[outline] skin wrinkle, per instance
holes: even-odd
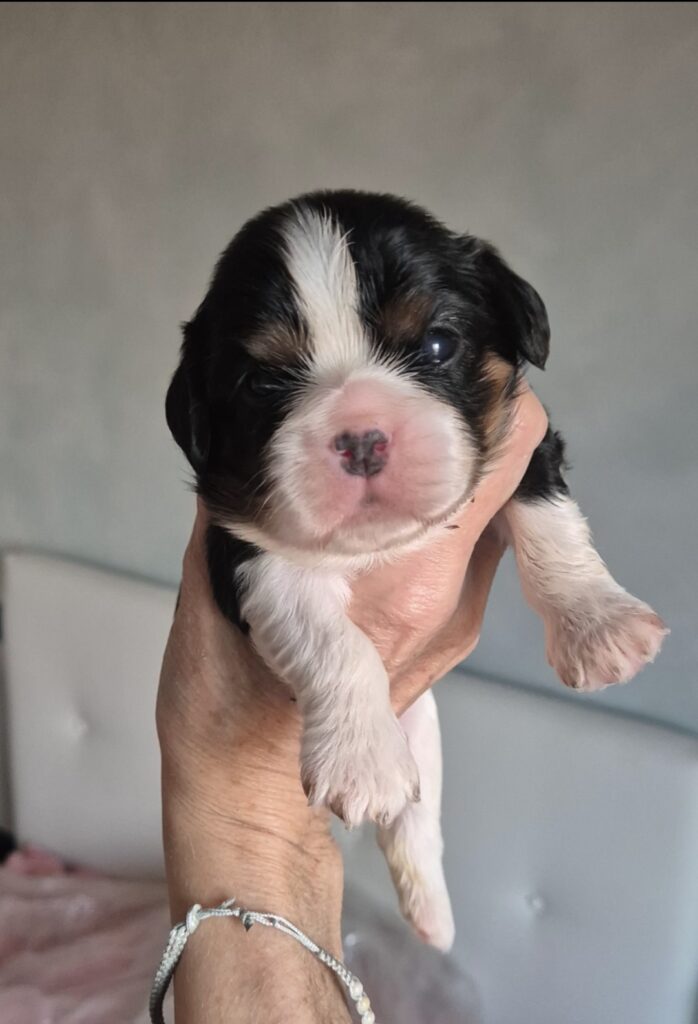
[[[313,863],[320,865],[321,857],[308,850],[305,842],[293,840],[284,834],[277,821],[276,827],[254,824],[239,815],[224,815],[218,812],[218,822],[220,826],[226,826],[221,828],[221,835],[225,835],[226,829],[233,828],[251,832],[267,838],[272,838],[289,847],[303,857],[308,856]]]

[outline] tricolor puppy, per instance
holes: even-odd
[[[361,571],[429,540],[461,508],[494,457],[526,362],[542,368],[548,355],[549,331],[545,308],[536,291],[509,268],[492,246],[476,238],[451,232],[421,209],[391,196],[342,191],[310,194],[261,213],[242,228],[218,263],[209,291],[184,332],[181,360],[167,395],[167,423],[196,473],[197,487],[212,515],[207,547],[213,592],[224,615],[249,633],[257,652],[294,693],[304,722],[300,773],[311,802],[329,804],[350,825],[373,818],[407,917],[424,939],[444,949],[452,943],[453,923],[441,866],[439,729],[434,699],[425,694],[399,722],[391,710],[387,673],[372,643],[346,616],[352,579]],[[525,596],[545,621],[548,657],[565,684],[584,691],[629,679],[659,651],[665,630],[659,616],[616,583],[593,547],[587,527],[563,480],[563,443],[549,430],[515,495],[499,517],[499,528],[514,548]]]

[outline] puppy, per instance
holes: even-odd
[[[352,579],[376,564],[424,544],[460,510],[497,455],[524,366],[544,367],[550,346],[547,313],[537,292],[509,268],[491,244],[450,231],[419,207],[387,195],[342,191],[309,194],[259,214],[244,226],[222,255],[203,303],[185,328],[180,362],[167,394],[168,426],[195,471],[197,488],[212,516],[207,541],[211,587],[223,615],[246,632],[268,667],[290,686],[304,720],[300,774],[311,804],[327,804],[351,827],[368,818],[376,822],[404,913],[423,939],[444,950],[453,942],[453,920],[443,875],[440,818],[441,754],[436,705],[428,692],[398,721],[390,706],[388,676],[375,647],[346,615]],[[498,517],[497,527],[514,549],[525,597],[545,622],[548,659],[566,685],[585,691],[628,680],[658,653],[666,629],[650,607],[628,594],[608,573],[563,477],[563,441],[550,429],[533,457],[518,491]]]

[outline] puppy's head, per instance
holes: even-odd
[[[245,225],[219,260],[209,291],[193,319],[185,326],[181,360],[167,395],[167,423],[196,473],[198,489],[218,521],[246,539],[272,549],[320,550],[337,554],[364,554],[403,542],[450,515],[465,500],[485,462],[518,371],[526,360],[541,368],[547,358],[549,333],[544,305],[535,291],[508,268],[492,247],[472,237],[453,234],[419,208],[394,197],[353,192],[327,192],[308,195],[266,211]]]

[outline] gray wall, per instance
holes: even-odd
[[[3,242],[0,276],[0,544],[32,545],[174,582],[192,510],[184,465],[165,429],[162,398],[176,358],[179,322],[193,312],[217,254],[244,219],[259,207],[315,186],[352,186],[397,191],[423,202],[450,223],[493,239],[545,296],[555,331],[550,369],[533,380],[570,442],[574,490],[591,519],[601,551],[622,581],[662,611],[674,631],[659,662],[632,685],[595,699],[698,731],[695,510],[698,505],[696,305],[698,9],[694,4],[185,4],[129,4],[4,4],[0,10],[0,212]],[[473,669],[561,691],[544,662],[541,626],[524,607],[510,564],[501,574]]]

